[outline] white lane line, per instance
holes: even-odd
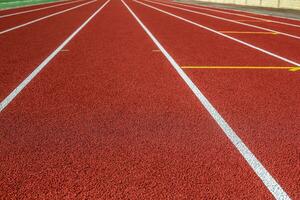
[[[48,6],[40,8],[33,9],[19,12],[8,14],[4,15],[0,15],[0,18],[4,18],[17,15],[28,13],[38,11],[47,9],[55,7],[57,7],[70,4],[76,3],[81,1],[85,1],[83,0],[77,0],[75,1],[69,1],[65,3],[60,3],[62,4]]]
[[[140,25],[155,44],[158,47],[180,76],[185,82],[195,95],[201,103],[213,118],[223,131],[224,133],[229,139],[236,148],[251,167],[257,175],[276,199],[290,199],[288,195],[271,175],[260,162],[244,143],[234,131],[225,120],[218,112],[205,96],[180,67],[177,63],[149,30],[135,14],[123,0],[121,0],[122,2]]]
[[[98,0],[94,0],[87,2],[76,6],[71,8],[60,11],[52,14],[48,15],[45,16],[28,22],[11,28],[1,31],[0,30],[0,35],[17,29],[24,27],[37,22],[54,16],[70,11],[78,8],[89,4],[97,1]]]
[[[144,0],[144,1],[163,6],[173,8],[180,10],[181,10],[193,13],[210,17],[215,18],[221,20],[230,22],[242,25],[254,28],[267,31],[272,32],[283,35],[293,38],[298,39],[300,40],[300,36],[298,36],[294,35],[279,31],[267,28],[254,25],[229,19],[205,13],[196,11],[183,8],[170,5],[165,4],[152,1],[146,0]]]
[[[176,2],[183,5],[187,4],[190,5],[195,5],[197,7],[203,7],[215,9],[221,10],[225,10],[229,11],[238,12],[249,14],[255,15],[268,17],[279,18],[288,20],[297,21],[297,22],[300,21],[300,19],[293,18],[287,17],[279,16],[268,14],[266,14],[254,12],[247,11],[234,9],[224,8],[212,6],[204,5],[199,5],[190,3]]]
[[[181,3],[169,2],[165,2],[157,1],[155,2],[170,4],[175,5],[179,5],[181,6],[193,8],[201,10],[206,10],[221,13],[231,15],[239,16],[253,19],[260,20],[262,21],[275,23],[284,25],[296,27],[300,28],[300,25],[288,23],[287,22],[277,21],[269,19],[262,18],[258,17],[251,16],[243,14],[234,13],[225,11],[218,10],[216,9],[203,7],[188,5]]]
[[[296,67],[300,67],[300,63],[298,63],[287,58],[285,58],[276,54],[263,49],[255,46],[251,44],[235,38],[233,37],[220,32],[205,26],[192,21],[187,19],[171,13],[153,6],[146,4],[136,0],[133,0],[133,1],[158,11],[176,18],[184,21],[191,24],[217,34],[229,39],[233,40],[239,43],[249,47],[257,50],[264,53],[281,60],[291,64],[295,66]]]
[[[18,85],[0,104],[0,111],[1,113],[3,109],[8,106],[9,103],[20,93],[43,68],[60,52],[75,36],[79,32],[107,5],[110,1],[111,0],[108,0],[87,19],[81,26],[76,29],[73,33],[48,56],[37,68]]]

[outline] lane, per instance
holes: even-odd
[[[17,29],[32,25],[32,24],[37,23],[44,20],[48,20],[50,18],[54,16],[60,15],[66,12],[71,12],[82,7],[86,6],[95,2],[97,0],[87,0],[89,1],[78,2],[74,4],[69,5],[65,5],[61,7],[56,7],[49,10],[44,10],[38,11],[34,13],[27,13],[23,15],[11,16],[13,17],[8,18],[0,19],[1,22],[0,35],[10,33],[8,32],[14,31]]]
[[[250,12],[238,10],[223,8],[219,8],[211,6],[203,5],[192,4],[180,2],[175,2],[182,5],[189,5],[201,8],[206,8],[215,10],[219,11],[228,12],[234,14],[244,15],[246,16],[262,18],[264,19],[278,21],[280,22],[293,24],[300,25],[300,21],[299,19],[287,18],[278,16],[274,16],[262,14]],[[166,2],[172,2],[170,1],[163,1]]]
[[[18,12],[20,12],[33,9],[40,8],[52,5],[56,5],[68,2],[68,1],[72,1],[70,0],[66,0],[64,1],[48,2],[49,3],[38,4],[27,6],[23,6],[21,7],[8,9],[0,10],[0,14],[2,15],[3,14],[10,14]]]
[[[212,11],[211,13],[219,13],[226,14],[223,16],[232,19],[241,19],[244,21],[249,22],[253,21],[254,22],[259,22],[263,21],[266,22],[279,24],[287,26],[300,27],[300,24],[294,23],[293,20],[285,21],[281,21],[280,18],[273,17],[276,19],[267,19],[262,17],[256,16],[246,15],[248,14],[235,13],[228,11],[220,10],[208,7],[197,6],[192,4],[187,4],[174,2],[166,1],[156,1],[158,2],[162,2],[174,5],[178,5],[183,7],[192,8],[196,8],[197,10]]]
[[[230,141],[249,165],[254,172],[261,180],[272,195],[277,199],[290,199],[286,192],[282,188],[279,183],[275,180],[256,157],[235,132],[226,121],[218,112],[202,92],[192,81],[182,69],[179,65],[174,59],[165,49],[157,39],[132,10],[123,0],[121,0],[126,7],[139,24],[155,44],[161,51],[177,73],[187,85],[210,115],[222,130],[224,134]]]
[[[202,8],[200,11],[198,7],[186,7],[179,4],[174,5],[173,3],[169,3],[166,5],[172,6],[179,7],[177,8],[189,10],[194,12],[198,12],[198,14],[203,15],[209,16],[223,21],[228,21],[232,23],[235,23],[240,24],[244,26],[250,26],[254,27],[255,26],[258,30],[262,30],[269,29],[273,31],[277,31],[282,33],[283,34],[287,34],[287,36],[292,37],[292,36],[295,38],[300,39],[300,25],[287,26],[285,25],[273,23],[270,21],[255,20],[244,17],[238,16],[228,16],[228,14],[221,13],[217,13],[211,10],[204,10],[204,12]],[[151,2],[155,2],[159,3],[158,1],[153,1]]]
[[[4,124],[0,142],[0,155],[5,164],[1,166],[2,178],[0,182],[2,196],[9,198],[13,195],[17,197],[69,198],[112,199],[151,199],[185,198],[189,199],[210,198],[253,199],[253,198],[272,199],[267,190],[229,142],[170,65],[129,13],[120,1],[113,1],[93,19],[67,47],[69,51],[59,54],[1,114],[1,123]]]
[[[80,24],[84,22],[87,18],[103,1],[97,1],[98,3],[91,4],[61,15],[55,16],[41,23],[37,23],[11,32],[7,34],[0,35],[1,66],[0,69],[0,97],[1,101],[26,77],[32,72],[34,68],[40,64],[58,45],[62,41],[70,35]]]
[[[260,32],[259,30],[249,27],[245,27],[241,25],[237,24],[233,24],[229,22],[223,21],[205,16],[199,15],[195,13],[192,13],[181,10],[179,10],[154,3],[150,3],[145,1],[141,1],[148,4],[164,10],[173,13],[178,16],[184,17],[184,18],[213,29],[222,32],[235,38],[249,43],[263,49],[293,61],[300,64],[300,54],[298,53],[300,50],[300,40],[295,39],[291,38],[278,34],[260,34],[263,33],[270,33],[268,32]],[[251,34],[242,34],[243,32],[249,33]],[[286,50],[288,49],[294,49],[292,50]]]
[[[297,135],[300,129],[298,121],[299,119],[300,108],[298,100],[299,96],[299,83],[298,74],[282,70],[241,70],[225,69],[205,70],[185,69],[186,72],[203,92],[216,108],[263,164],[294,200],[298,198],[300,189],[298,183],[300,179],[299,172],[299,138]],[[167,15],[133,2],[130,5],[145,24],[156,36],[180,65],[205,66],[286,66],[287,64],[269,56],[209,32]]]
[[[69,1],[57,4],[44,6],[42,7],[35,8],[22,11],[6,14],[2,14],[1,13],[0,18],[12,17],[11,16],[19,15],[27,13],[34,12],[41,10],[49,9],[54,7],[58,7],[64,5],[72,4],[80,1],[84,1],[82,0],[75,0],[73,1]]]

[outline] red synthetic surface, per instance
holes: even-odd
[[[29,184],[24,184],[22,190],[28,195],[30,188],[35,188],[42,183],[45,187],[36,189],[32,195],[38,195],[48,190],[60,189],[55,195],[74,195],[81,192],[83,196],[104,197],[141,196],[162,198],[173,195],[185,197],[223,196],[239,198],[246,197],[255,192],[264,199],[268,196],[266,190],[217,127],[169,65],[161,54],[153,52],[154,46],[120,2],[114,2],[101,13],[92,24],[88,25],[88,31],[83,31],[78,39],[68,46],[69,52],[62,54],[36,79],[27,92],[20,96],[15,102],[24,102],[20,112],[29,113],[18,119],[18,133],[9,132],[10,127],[4,127],[7,133],[11,133],[6,142],[16,142],[16,146],[6,146],[8,155],[5,160],[7,165],[4,169],[9,176],[20,181],[25,180]],[[5,124],[10,124],[10,120],[18,116],[18,104],[13,104],[10,111],[4,113]],[[15,163],[13,155],[18,154],[19,150],[33,152],[19,157],[20,164]],[[29,172],[19,167],[32,162],[37,164]],[[29,174],[38,172],[39,176],[32,179]],[[31,118],[35,119],[33,126],[27,127]],[[237,187],[231,188],[232,183],[240,183]],[[109,18],[117,22],[110,26]],[[14,192],[14,188],[6,187],[6,190]],[[209,130],[203,128],[211,123]],[[15,165],[14,171],[10,170],[11,165]],[[248,189],[247,181],[252,183]],[[37,98],[32,99],[33,92]],[[42,170],[40,165],[46,165]]]
[[[149,27],[151,31],[155,34],[166,48],[179,64],[183,65],[210,66],[220,66],[218,65],[227,66],[260,66],[262,62],[269,66],[279,66],[286,65],[286,63],[275,58],[259,53],[255,50],[223,37],[187,23],[185,22],[138,4],[133,4],[134,7],[138,13]],[[166,23],[169,26],[166,28]],[[267,63],[265,63],[267,59]]]
[[[299,31],[300,27],[298,27],[290,26],[276,23],[268,22],[261,22],[263,21],[258,22],[246,21],[241,21],[241,23],[253,25],[260,27],[282,32],[300,37]],[[173,6],[181,8],[198,12],[205,14],[213,15],[217,17],[221,17],[226,19],[235,20],[255,20],[250,18],[232,15],[206,10],[198,9],[200,8],[182,6],[181,4],[177,4],[163,3],[164,4],[168,4],[169,6]],[[222,24],[222,22],[226,22],[226,21],[219,19],[214,18],[214,20],[220,20]],[[244,25],[238,25],[247,29],[248,26]],[[257,28],[253,28],[257,31],[265,31]],[[298,25],[300,26],[300,24],[299,24],[292,22],[287,22],[293,24]],[[153,2],[161,3],[162,2],[152,1]],[[236,24],[232,22],[227,22],[227,23],[231,23]],[[203,16],[205,15],[201,15],[199,16]]]
[[[300,53],[299,55],[300,47],[300,39],[291,38],[283,35],[279,35],[249,34],[228,34],[238,39],[242,39],[244,41],[252,44],[258,47],[262,48],[271,52],[287,58],[295,62],[300,63]],[[202,25],[213,29],[219,31],[235,31],[258,32],[265,32],[267,31],[260,30],[242,25],[224,21],[213,18],[206,16],[196,14],[181,10],[178,10],[174,8],[167,7],[160,5],[152,3],[144,2],[148,4],[180,16],[197,23]],[[297,29],[300,36],[300,28]],[[249,55],[249,53],[244,53],[244,55]],[[233,49],[229,52],[235,52]],[[194,26],[193,24],[188,26]],[[291,64],[288,64],[289,67]],[[195,27],[199,29],[201,28]]]
[[[119,0],[113,0],[65,47],[65,51],[59,53],[0,114],[0,197],[5,199],[197,199],[272,199],[271,194],[224,134],[169,63]],[[300,110],[299,101],[299,74],[281,70],[268,71],[254,70],[209,70],[185,69],[187,73],[288,194],[294,199],[299,199],[300,166],[299,131]],[[128,0],[128,4],[180,65],[289,66],[287,63],[235,42]],[[40,63],[97,9],[103,4],[103,0],[0,36],[1,46],[0,97],[1,101]],[[234,27],[227,24],[196,15],[188,15],[190,19],[219,27]],[[300,46],[292,40],[278,37],[274,46],[289,45],[295,50]],[[242,38],[256,45],[265,45],[268,40],[266,36],[248,37]],[[275,52],[282,53],[280,48],[273,48]],[[285,53],[291,57],[295,54]]]
[[[20,25],[37,19],[42,17],[56,13],[70,8],[75,7],[81,4],[83,4],[90,1],[86,0],[84,1],[65,5],[57,7],[51,8],[44,10],[34,11],[36,12],[25,13],[21,15],[10,16],[10,17],[5,18],[1,19],[0,17],[1,23],[0,32]],[[88,4],[70,11],[66,11],[69,12],[76,12],[77,9],[83,9],[81,8],[90,5]],[[65,14],[63,13],[58,15],[56,16],[59,16]],[[45,19],[43,20],[48,20],[52,18],[51,16],[49,19]],[[41,22],[36,22],[39,23]],[[53,31],[55,30],[54,28]],[[6,34],[8,33],[3,33]],[[1,38],[1,34],[0,36]]]
[[[286,71],[257,71],[213,70],[186,70],[191,77],[207,96],[225,118],[229,122],[250,148],[262,160],[264,165],[276,176],[284,188],[288,186],[292,189],[290,194],[295,196],[299,195],[300,188],[298,183],[300,179],[299,172],[299,145],[300,139],[297,134],[300,129],[298,121],[300,116],[300,107],[297,101],[299,97],[299,83],[298,74],[293,73]],[[193,31],[190,27],[187,32],[187,26],[193,26],[174,18],[145,7],[139,4],[133,5],[138,15],[173,55],[180,65],[184,65],[240,66],[241,62],[237,61],[246,58],[250,61],[241,64],[245,66],[252,66],[253,62],[257,62],[254,66],[283,66],[288,64],[280,63],[275,63],[276,59],[249,48],[239,45],[240,49],[233,49],[235,42],[224,38],[220,42],[216,39],[206,37],[214,35],[206,31],[206,34],[200,29]],[[209,47],[203,46],[204,41],[210,41],[208,45],[214,46],[213,50],[208,50]],[[234,62],[228,64],[224,58],[224,52],[233,52],[225,54],[229,60]],[[218,42],[222,48],[217,52],[215,41]],[[214,63],[208,62],[207,58],[212,58]],[[161,24],[169,24],[168,29]],[[198,63],[188,61],[191,58]],[[245,56],[238,56],[241,52]],[[196,43],[198,47],[192,48]],[[175,38],[187,38],[179,40]],[[197,19],[201,22],[201,17]],[[296,44],[294,48],[299,48]],[[259,56],[263,57],[260,61]]]
[[[53,51],[81,24],[89,17],[92,12],[96,10],[97,4],[92,4],[58,15],[37,23],[0,35],[1,66],[0,71],[0,98],[2,99],[10,92],[27,76]]]
[[[283,22],[288,23],[290,23],[300,25],[300,20],[298,19],[287,18],[281,17],[272,16],[248,12],[245,12],[237,10],[231,9],[225,9],[209,6],[204,6],[192,4],[185,4],[186,5],[193,6],[201,8],[207,8],[221,11],[233,13],[239,14],[256,17],[266,19]],[[171,2],[168,0],[164,2]],[[178,4],[183,4],[185,3],[179,3],[178,1]]]
[[[64,4],[62,3],[71,2],[69,1],[61,1],[57,2],[54,2],[42,4],[36,5],[27,6],[15,8],[0,10],[0,15],[12,14],[15,13],[24,11],[28,11],[29,10],[41,8],[50,6],[55,5]]]

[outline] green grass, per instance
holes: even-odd
[[[0,0],[0,10],[3,9],[19,7],[30,5],[39,4],[50,2],[59,1],[57,0]]]

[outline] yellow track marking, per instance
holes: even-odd
[[[290,69],[289,70],[289,71],[296,72],[296,71],[300,71],[300,67],[294,67]]]
[[[187,69],[244,69],[251,70],[255,69],[264,70],[288,70],[293,72],[300,71],[300,67],[283,67],[277,66],[279,67],[273,66],[183,66],[180,68]]]
[[[256,32],[242,31],[218,31],[222,33],[237,34],[267,34],[276,35],[279,33],[271,32]]]
[[[243,22],[269,22],[271,21],[263,20],[236,20],[234,21]]]

